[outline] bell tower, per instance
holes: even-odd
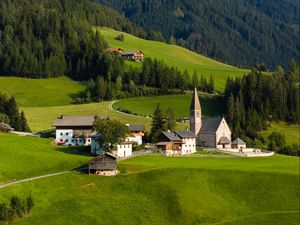
[[[196,87],[195,88],[193,94],[191,103],[190,108],[190,131],[192,131],[197,137],[201,127],[202,123],[201,116],[201,107],[199,99],[198,94]]]

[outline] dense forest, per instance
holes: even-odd
[[[235,80],[228,78],[225,90],[225,94],[224,98],[227,106],[226,113],[226,118],[233,132],[233,137],[248,137],[253,140],[258,138],[257,132],[267,128],[267,121],[284,121],[295,124],[300,122],[300,99],[299,76],[299,66],[293,60],[290,64],[288,71],[284,71],[282,67],[277,67],[275,71],[272,75],[263,75],[261,70],[254,68],[250,74],[241,78],[236,78]]]
[[[99,0],[99,2],[112,7],[121,12],[132,21],[144,28],[148,32],[148,38],[153,39],[161,40],[165,39],[167,42],[179,44],[197,52],[233,65],[251,67],[259,63],[264,63],[270,67],[269,69],[274,69],[276,65],[281,65],[287,68],[289,60],[293,58],[299,59],[300,45],[299,38],[299,0],[293,0],[288,1],[282,0],[271,1],[265,0],[208,0],[204,1],[194,0],[121,0]],[[159,35],[160,31],[163,35]]]
[[[27,123],[24,112],[20,112],[18,108],[15,100],[13,97],[9,98],[7,96],[0,93],[0,122],[4,122],[4,123],[8,124],[17,131],[23,131],[27,132],[31,131]]]
[[[67,0],[32,0],[24,1],[21,5],[18,0],[4,0],[0,2],[0,75],[11,75],[36,78],[66,75],[78,80],[87,80],[91,77],[95,77],[99,74],[107,75],[109,73],[114,73],[118,65],[122,65],[122,60],[111,54],[105,52],[107,45],[99,33],[92,31],[92,25],[112,27],[119,30],[123,30],[138,35],[143,35],[143,30],[137,27],[115,11],[96,3],[86,0],[71,1]]]
[[[129,97],[144,96],[166,94],[171,94],[182,93],[186,90],[192,89],[196,87],[203,92],[214,93],[214,81],[212,75],[208,81],[202,74],[199,80],[199,76],[195,70],[192,77],[187,71],[181,72],[176,68],[168,66],[162,61],[156,59],[146,58],[142,63],[142,69],[135,68],[131,67],[121,74],[116,73],[112,74],[110,73],[106,76],[99,75],[96,79],[93,78],[89,80],[86,91],[83,94],[81,102],[86,102],[107,100],[124,98]]]

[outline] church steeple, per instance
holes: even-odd
[[[193,94],[191,103],[190,108],[190,129],[195,135],[199,135],[198,134],[201,128],[202,123],[201,118],[201,107],[199,99],[198,94],[196,87],[195,88]]]

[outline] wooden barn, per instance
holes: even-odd
[[[106,176],[113,176],[117,174],[117,162],[116,164],[117,157],[114,155],[110,153],[107,152],[103,154],[96,157],[89,161],[89,174],[94,174]]]

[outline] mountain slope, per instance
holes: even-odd
[[[213,76],[215,83],[215,88],[218,90],[223,90],[225,86],[226,80],[229,75],[231,77],[242,76],[245,74],[249,73],[249,70],[241,69],[219,62],[195,53],[184,48],[177,46],[155,41],[151,41],[139,38],[135,36],[122,32],[117,31],[107,28],[100,28],[100,32],[111,47],[119,47],[125,50],[129,50],[138,49],[144,52],[146,57],[156,58],[164,61],[167,65],[171,66],[176,67],[181,70],[187,70],[192,75],[195,69],[200,76],[202,74],[208,78],[211,74]],[[125,37],[125,41],[119,41],[114,38],[119,34],[123,34]],[[140,63],[135,63],[134,66],[140,66]]]
[[[133,0],[100,0],[98,1],[118,10],[133,21],[148,31],[153,30],[161,32],[168,41],[172,35],[177,39],[183,38],[186,42],[185,45],[190,49],[213,58],[215,58],[234,65],[252,66],[258,63],[265,63],[272,68],[276,65],[282,65],[286,66],[291,58],[299,58],[299,54],[300,46],[298,41],[299,29],[299,6],[297,0],[292,0],[288,1],[280,0],[272,1],[272,5],[268,0],[209,0],[204,1],[194,0],[143,0],[139,1]]]

